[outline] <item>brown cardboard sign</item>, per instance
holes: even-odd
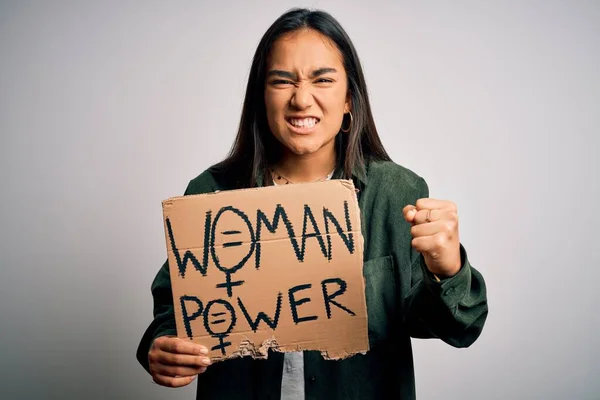
[[[208,346],[213,361],[248,355],[265,359],[269,347],[279,351],[319,350],[326,359],[343,358],[368,351],[367,319],[363,271],[363,240],[360,223],[360,213],[353,182],[344,180],[333,180],[324,182],[228,191],[173,198],[163,201],[163,213],[178,336]]]

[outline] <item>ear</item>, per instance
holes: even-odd
[[[348,94],[347,97],[344,107],[344,114],[345,114],[351,111],[352,107],[352,103],[350,94]]]

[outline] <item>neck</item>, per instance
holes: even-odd
[[[334,151],[321,154],[317,153],[305,155],[297,155],[287,151],[275,168],[277,172],[282,174],[290,180],[296,183],[307,182],[312,182],[323,178],[334,170],[336,163],[336,155]]]

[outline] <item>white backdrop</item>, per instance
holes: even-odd
[[[2,272],[0,283],[0,397],[8,399],[50,398],[193,399],[195,387],[173,390],[156,386],[135,359],[136,346],[151,317],[150,283],[166,255],[160,201],[182,193],[188,181],[225,155],[234,138],[252,55],[262,34],[281,13],[298,4],[286,0],[254,2],[150,1],[0,1],[0,248]],[[414,341],[418,395],[423,399],[599,399],[598,360],[600,349],[598,226],[600,95],[600,3],[593,1],[386,1],[351,2],[339,0],[302,3],[331,12],[346,27],[363,61],[376,121],[384,144],[395,161],[426,177],[433,197],[454,200],[459,206],[462,238],[474,266],[482,272],[488,282],[490,314],[481,338],[471,348],[459,351],[435,340]]]

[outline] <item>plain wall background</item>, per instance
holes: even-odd
[[[0,286],[0,397],[7,399],[50,398],[194,399],[195,385],[178,391],[157,386],[135,360],[136,345],[151,319],[150,283],[166,256],[160,200],[183,193],[188,181],[225,155],[234,139],[253,51],[263,33],[280,14],[299,3],[288,1],[239,2],[165,1],[22,1],[0,2],[0,253],[3,259]],[[347,30],[361,55],[380,136],[395,161],[426,177],[433,197],[453,200],[459,205],[461,236],[473,265],[483,273],[488,283],[490,314],[481,338],[468,350],[456,350],[436,340],[414,341],[417,387],[420,399],[599,399],[600,318],[598,309],[600,198],[599,189],[600,3],[593,1],[384,1],[352,2],[337,0],[299,4],[331,11]]]

